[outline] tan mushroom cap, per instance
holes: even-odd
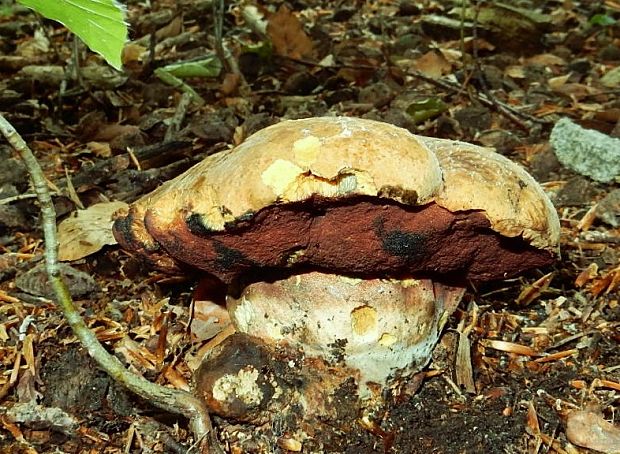
[[[522,268],[539,266],[550,262],[558,252],[559,226],[557,215],[546,195],[532,177],[515,163],[484,148],[459,142],[415,136],[405,130],[386,123],[363,119],[339,117],[320,117],[285,121],[259,131],[236,148],[210,157],[138,201],[115,224],[115,234],[122,245],[149,258],[162,268],[170,268],[172,263],[166,254],[217,275],[225,280],[247,268],[292,266],[298,263],[346,272],[356,253],[340,260],[337,249],[349,249],[359,244],[367,246],[352,272],[386,271],[396,264],[397,272],[416,270],[444,273],[467,267],[469,278],[484,280],[503,276],[494,269],[492,252],[476,266],[480,251],[493,247],[507,249],[508,275],[519,271],[519,244],[506,246],[488,238],[479,246],[466,245],[464,253],[458,253],[471,238],[468,233],[487,227],[501,236],[522,240],[533,247]],[[461,228],[460,244],[455,244],[447,237]],[[412,258],[411,253],[420,243],[428,246]],[[381,212],[399,211],[386,221]],[[364,202],[358,208],[346,207],[358,201]],[[452,265],[450,256],[460,255],[456,261]],[[373,239],[365,234],[374,229]],[[279,241],[289,233],[293,238]],[[436,251],[445,247],[443,256]],[[334,239],[344,243],[334,246]],[[344,204],[335,208],[330,203]]]
[[[321,117],[308,119],[284,121],[266,128],[251,136],[236,148],[208,157],[182,175],[166,183],[136,204],[147,207],[161,225],[174,221],[180,211],[200,213],[205,229],[223,231],[227,222],[231,222],[247,213],[253,213],[274,204],[301,201],[317,196],[336,198],[356,195],[385,196],[405,204],[419,205],[430,202],[441,186],[441,173],[437,159],[417,138],[405,130],[386,123],[343,117]]]
[[[474,209],[484,211],[494,230],[507,237],[521,236],[536,247],[557,252],[559,245],[560,230],[557,212],[539,184],[523,168],[501,155],[489,149],[464,142],[421,136],[417,137],[436,155],[439,160],[444,182],[443,188],[434,198],[435,203],[453,212]]]

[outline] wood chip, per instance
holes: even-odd
[[[578,353],[578,349],[569,349],[571,350],[567,350],[555,353],[536,359],[535,362],[539,363],[543,363],[550,362],[565,358],[569,356],[571,356],[577,353]]]
[[[486,347],[496,350],[520,355],[536,357],[541,356],[541,353],[527,346],[505,341],[488,339],[484,339],[480,342]]]

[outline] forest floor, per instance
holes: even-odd
[[[461,306],[451,318],[418,392],[394,405],[370,427],[352,420],[349,430],[321,439],[321,431],[303,444],[303,452],[385,453],[563,453],[614,452],[603,444],[617,438],[620,401],[620,180],[602,183],[569,170],[558,161],[548,138],[558,119],[566,117],[585,128],[620,138],[620,82],[609,75],[620,62],[620,2],[524,0],[506,5],[485,1],[462,12],[449,0],[308,1],[227,2],[223,18],[223,40],[228,57],[219,76],[183,79],[186,89],[165,84],[154,71],[176,62],[201,61],[210,72],[214,67],[214,16],[209,0],[154,0],[128,3],[131,42],[125,47],[123,73],[114,71],[54,22],[42,20],[23,7],[12,5],[0,9],[0,110],[32,147],[51,185],[59,223],[77,210],[113,200],[130,203],[210,154],[229,148],[257,130],[284,119],[326,115],[356,116],[389,122],[418,134],[466,141],[490,147],[527,168],[549,194],[560,216],[562,256],[554,265],[507,281],[469,288]],[[0,144],[0,453],[90,453],[185,452],[191,441],[185,419],[165,414],[116,386],[86,355],[52,300],[41,265],[44,247],[38,209],[25,169],[6,144]],[[88,324],[105,345],[135,371],[157,383],[186,389],[200,357],[222,329],[221,313],[192,304],[197,277],[160,275],[111,242],[109,217],[89,220],[96,239],[82,239],[80,227],[60,239],[70,266],[69,286]],[[227,452],[288,452],[286,423],[254,428],[213,417],[217,433]],[[270,446],[239,437],[257,430]],[[567,423],[578,416],[587,423],[567,433]],[[456,355],[459,344],[472,352],[470,362]],[[603,440],[592,441],[592,428],[603,427]],[[473,388],[461,380],[472,370]],[[203,309],[202,322],[190,321]],[[202,98],[190,97],[188,85]]]

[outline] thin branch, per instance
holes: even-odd
[[[89,330],[74,304],[67,287],[60,273],[58,263],[58,244],[56,226],[56,213],[44,174],[36,158],[25,142],[9,122],[0,113],[0,132],[17,152],[25,164],[31,177],[36,194],[41,207],[43,232],[45,241],[45,260],[47,273],[58,303],[65,317],[77,338],[95,361],[116,381],[156,406],[170,412],[183,415],[189,419],[195,438],[202,441],[202,453],[224,453],[215,440],[209,416],[204,402],[187,392],[154,384],[142,377],[128,371],[116,357],[108,353],[93,333]]]
[[[15,196],[7,197],[0,199],[0,205],[4,205],[19,201],[33,198],[37,198],[39,196],[35,193],[27,193],[23,194],[20,194]],[[58,195],[55,193],[50,193],[50,195]]]

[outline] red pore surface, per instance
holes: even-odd
[[[242,273],[255,269],[309,266],[340,273],[351,273],[374,276],[423,273],[457,273],[460,278],[481,281],[508,277],[526,269],[548,264],[554,259],[551,253],[536,249],[520,238],[504,238],[492,231],[484,214],[480,212],[453,213],[434,204],[413,208],[374,198],[356,198],[335,203],[328,200],[313,200],[299,203],[271,206],[228,226],[225,232],[207,231],[197,215],[180,215],[173,225],[164,230],[158,228],[158,222],[148,212],[145,221],[148,231],[172,257],[213,274],[227,283]]]

